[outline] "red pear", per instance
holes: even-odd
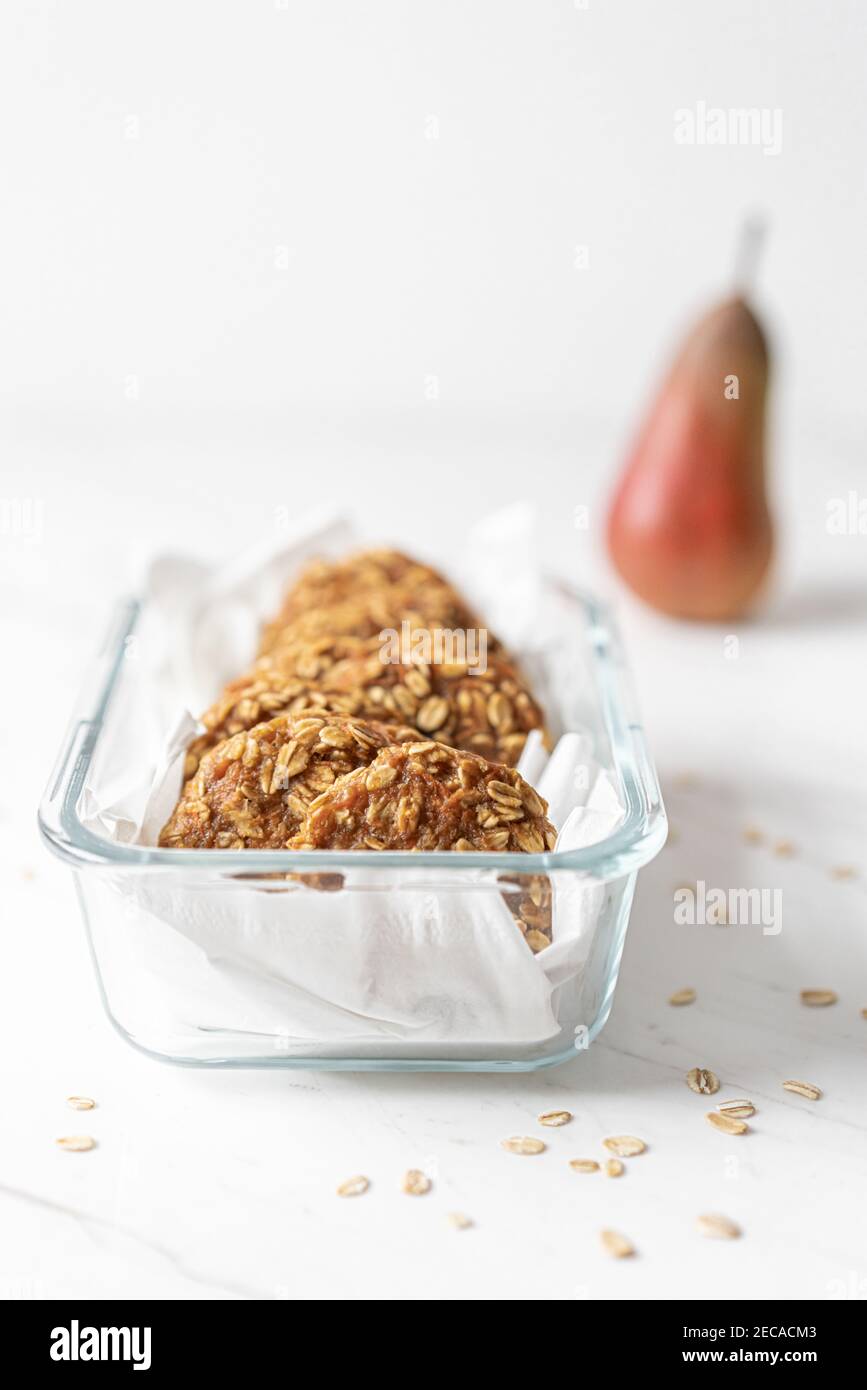
[[[733,296],[703,316],[687,338],[640,433],[613,500],[608,529],[608,547],[615,566],[628,585],[646,602],[665,613],[684,618],[716,620],[739,617],[750,605],[766,576],[772,553],[772,527],[765,492],[765,423],[769,362],[765,335],[744,299]]]

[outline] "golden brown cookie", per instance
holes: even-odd
[[[436,570],[394,550],[380,549],[361,552],[340,561],[317,560],[309,564],[289,589],[280,612],[263,630],[259,654],[269,652],[284,642],[337,636],[375,637],[385,629],[400,630],[404,622],[414,628],[435,627],[463,631],[479,629],[479,620],[450,583]],[[498,645],[492,635],[487,644],[493,651]]]
[[[189,745],[185,776],[192,776],[204,751],[221,740],[277,713],[294,713],[306,708],[412,726],[422,735],[511,766],[517,765],[529,730],[544,727],[542,712],[510,662],[489,653],[484,674],[475,676],[465,663],[384,662],[380,639],[333,638],[287,644],[258,659],[251,671],[229,684],[218,701],[202,717],[207,730]]]
[[[433,740],[475,753],[491,761],[512,767],[517,764],[530,729],[544,730],[543,712],[520,678],[513,664],[500,656],[488,653],[484,673],[477,674],[464,662],[382,662],[380,650],[348,657],[333,664],[321,681],[322,689],[362,700],[357,710],[366,717],[406,723]]]
[[[330,714],[361,715],[365,702],[362,697],[336,691],[330,696],[323,693],[318,684],[335,661],[367,649],[367,643],[355,638],[322,638],[317,641],[300,641],[282,648],[279,656],[260,657],[251,670],[228,683],[218,699],[201,717],[206,731],[195,738],[188,747],[184,773],[185,780],[193,776],[204,753],[226,739],[280,714],[296,715],[302,710],[315,708]]]
[[[310,802],[306,817],[289,848],[338,850],[499,851],[541,853],[554,847],[557,832],[547,819],[547,805],[514,770],[434,742],[415,742],[381,749],[370,764],[343,776]]]
[[[431,567],[421,563],[398,551],[382,548],[358,552],[342,560],[317,559],[308,564],[287,592],[280,615],[288,622],[312,609],[329,607],[365,592],[388,589],[398,585],[405,595],[445,591],[454,592],[444,577]]]
[[[159,843],[168,848],[283,849],[304,820],[309,803],[345,774],[367,765],[382,748],[416,736],[412,730],[309,712],[297,716],[281,715],[223,741],[204,754],[194,777],[186,785],[174,812],[161,833]]]
[[[285,644],[324,637],[349,637],[372,638],[387,630],[400,632],[404,624],[412,628],[446,629],[462,632],[481,630],[479,618],[450,587],[436,585],[427,590],[407,590],[398,584],[384,589],[363,591],[331,604],[315,605],[297,611],[293,604],[293,616],[288,617],[285,610],[263,628],[259,650],[261,655]],[[487,633],[488,650],[500,650],[500,645],[493,634]]]

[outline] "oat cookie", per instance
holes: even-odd
[[[311,608],[287,621],[282,615],[266,625],[261,636],[259,651],[264,654],[287,642],[313,639],[324,636],[352,636],[367,638],[378,636],[385,629],[400,631],[404,622],[414,629],[447,629],[461,631],[476,630],[482,626],[476,614],[450,589],[434,590],[422,595],[407,592],[398,585],[389,589],[364,592],[335,604]],[[501,649],[498,640],[487,629],[489,650]]]
[[[543,727],[543,713],[511,664],[502,657],[488,654],[485,674],[474,675],[465,663],[383,663],[380,639],[334,638],[288,644],[260,657],[249,673],[228,684],[219,700],[202,717],[207,730],[189,745],[185,776],[192,776],[204,751],[218,741],[278,713],[294,713],[314,706],[325,712],[412,726],[419,734],[509,766],[517,765],[529,730]]]
[[[361,715],[365,704],[360,695],[346,692],[324,693],[320,686],[334,662],[367,651],[368,643],[355,638],[321,638],[314,641],[298,641],[285,648],[280,655],[261,656],[250,670],[227,684],[220,696],[200,718],[206,730],[189,744],[184,772],[185,780],[193,776],[204,753],[221,741],[281,714],[296,715],[302,710],[315,708],[326,714]]]
[[[308,640],[323,636],[374,637],[385,629],[399,630],[405,621],[415,628],[436,627],[465,631],[479,628],[479,620],[457,592],[438,572],[395,551],[367,551],[343,561],[319,561],[308,567],[288,591],[279,614],[263,629],[259,654],[266,653],[287,641]],[[490,637],[489,646],[497,645]]]
[[[405,722],[436,741],[475,753],[491,761],[516,766],[530,729],[543,729],[543,713],[511,663],[501,656],[488,654],[485,672],[476,675],[466,663],[382,662],[379,649],[366,656],[354,656],[336,663],[329,671],[322,687],[338,692],[364,692],[363,710],[365,717]]]
[[[355,553],[342,560],[316,559],[307,565],[287,592],[281,613],[287,622],[313,608],[328,607],[364,592],[387,589],[398,584],[406,594],[430,592],[434,590],[451,590],[451,586],[438,571],[398,551],[380,548]]]
[[[186,784],[179,803],[160,835],[160,846],[174,848],[283,849],[304,821],[309,804],[347,772],[366,767],[380,750],[405,738],[415,738],[414,731],[309,711],[298,715],[281,715],[221,742],[204,754],[194,777]]]
[[[368,766],[356,769],[338,780],[311,801],[304,822],[289,847],[295,849],[333,849],[496,851],[540,853],[555,846],[556,832],[546,817],[547,805],[514,770],[435,742],[420,741],[382,749]]]

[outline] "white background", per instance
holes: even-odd
[[[1,1156],[4,1290],[13,1296],[251,1294],[267,1297],[558,1297],[867,1295],[862,1198],[866,1170],[863,798],[867,537],[827,533],[828,502],[865,491],[867,288],[864,257],[867,16],[859,3],[553,3],[106,3],[4,5],[0,14],[0,463],[5,517],[25,502],[42,521],[33,536],[5,523],[0,541],[4,664],[0,812],[4,863],[3,1080],[12,1129]],[[223,556],[274,530],[282,514],[342,498],[367,534],[448,561],[470,522],[498,503],[534,496],[549,561],[618,603],[678,839],[642,876],[612,1023],[589,1056],[538,1078],[206,1076],[160,1069],[125,1050],[100,1015],[67,874],[39,850],[32,819],[78,682],[111,604],[144,556],[166,547]],[[755,210],[770,224],[757,295],[775,345],[772,490],[780,540],[775,582],[759,620],[737,627],[739,657],[726,661],[723,630],[670,624],[636,607],[614,583],[601,544],[606,498],[641,410],[683,326],[730,283],[738,227]],[[699,876],[711,883],[782,886],[786,904],[782,936],[672,926],[671,888]],[[698,104],[781,109],[782,151],[676,144],[675,111]],[[681,1073],[706,1064],[761,1108],[742,1150],[711,1132]],[[639,1132],[652,1146],[620,1185],[573,1177],[564,1157],[595,1155],[603,1133]],[[556,1103],[577,1115],[540,1160],[510,1159],[498,1142]],[[57,1154],[70,1090],[97,1095],[92,1155]],[[691,1223],[705,1209],[728,1211],[746,1230],[736,1246],[700,1244]],[[596,1248],[600,1225],[623,1227],[642,1251],[631,1267],[603,1261]],[[398,1179],[411,1163],[436,1167],[435,1192],[407,1208]],[[791,861],[742,845],[747,820],[796,845]],[[337,1203],[334,1183],[359,1168],[375,1181],[361,1203]],[[800,1008],[799,988],[834,986],[841,1004],[819,1014]],[[779,1091],[792,1074],[827,1090],[814,1107]],[[684,983],[699,988],[699,1003],[675,1014],[664,999]],[[473,1232],[448,1231],[443,1212],[460,1207],[477,1219]],[[843,884],[828,877],[834,863],[859,864],[862,878]],[[589,529],[575,530],[574,508],[587,506]]]

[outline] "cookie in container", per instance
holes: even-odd
[[[165,562],[153,587],[122,607],[72,723],[39,814],[43,836],[72,869],[106,1009],[116,1028],[137,1047],[164,1060],[207,1066],[532,1070],[572,1057],[597,1037],[610,1008],[637,870],[661,847],[667,831],[655,773],[632,702],[619,637],[608,613],[591,599],[540,578],[532,648],[498,616],[498,629],[522,672],[533,671],[532,690],[555,746],[548,756],[538,729],[530,733],[516,772],[546,802],[556,841],[525,852],[511,845],[510,794],[499,792],[509,832],[505,848],[297,848],[167,848],[158,838],[182,794],[187,747],[200,730],[182,711],[192,670],[202,702],[255,657],[258,627],[273,613],[273,565],[290,574],[301,546],[295,543],[258,570],[238,566],[238,581]],[[514,792],[519,783],[485,774]],[[322,893],[325,876],[339,887]]]

